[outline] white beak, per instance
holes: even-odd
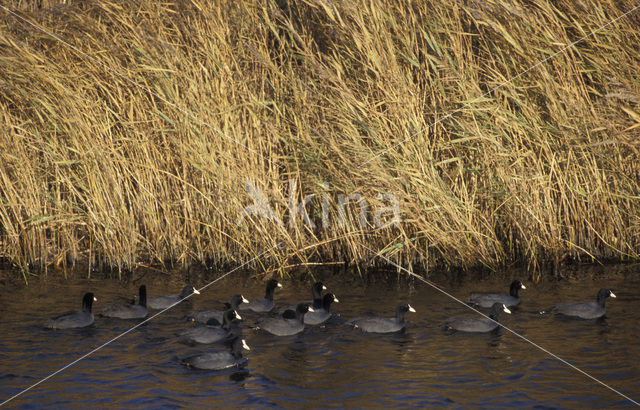
[[[241,316],[236,312],[235,313],[235,318],[238,320],[242,320]]]
[[[612,292],[610,290],[610,296],[614,298],[616,298],[616,295]]]
[[[409,305],[409,312],[416,312],[416,310],[412,307]]]
[[[311,307],[309,307],[308,310],[308,312],[314,312],[314,309]]]
[[[337,303],[338,302],[339,302],[338,298],[334,296],[334,300],[333,301]]]
[[[242,346],[245,350],[250,351],[250,349],[245,340],[243,338],[242,342]]]
[[[507,307],[503,305],[503,311],[506,313],[511,314],[511,312]]]
[[[282,288],[282,286],[279,282],[277,285],[278,288]]]
[[[250,300],[248,300],[242,296],[242,300],[240,301],[243,303],[247,303],[248,305],[249,301]]]
[[[326,287],[326,286],[323,285],[322,288],[324,290],[328,289]]]
[[[200,292],[196,289],[194,287],[193,294],[200,294]]]
[[[97,299],[94,295],[93,301],[97,301]],[[615,296],[614,295],[614,297],[615,297]]]
[[[524,289],[526,289],[526,286],[523,284],[521,284],[521,288]]]

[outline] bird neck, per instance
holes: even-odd
[[[604,308],[605,306],[606,297],[608,297],[604,294],[598,294],[597,302],[599,305],[600,306]]]
[[[275,288],[267,288],[265,294],[265,299],[270,300],[268,301],[273,301],[274,294]]]

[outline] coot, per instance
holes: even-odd
[[[519,292],[520,289],[527,289],[519,280],[515,280],[511,283],[509,295],[496,293],[471,293],[467,303],[477,305],[484,308],[490,308],[496,303],[501,303],[508,307],[516,306],[520,303]]]
[[[138,319],[145,318],[148,313],[146,305],[146,285],[139,286],[138,304],[113,305],[105,308],[99,315],[103,316],[124,319]]]
[[[215,309],[211,310],[207,310],[195,312],[187,318],[199,323],[206,323],[211,322],[212,318],[216,320],[218,325],[222,324],[223,315],[226,310],[217,310]],[[243,303],[248,303],[250,302],[240,294],[236,294],[231,298],[230,302],[225,304],[228,309],[238,310],[240,305]]]
[[[405,328],[405,314],[408,312],[415,312],[415,309],[407,303],[402,303],[397,306],[395,317],[389,318],[376,317],[378,316],[363,318],[358,318],[351,321],[354,327],[358,328],[365,332],[380,333],[388,333],[397,332]]]
[[[158,310],[166,309],[192,294],[199,294],[201,293],[191,285],[186,285],[182,290],[179,295],[148,296],[147,297],[147,308]],[[139,298],[137,295],[134,300],[134,303],[138,303]]]
[[[485,317],[467,318],[453,318],[448,320],[444,325],[445,329],[449,329],[466,332],[489,332],[494,330],[499,327],[498,320],[500,312],[511,313],[511,312],[503,303],[495,303],[492,307],[490,315],[489,314],[490,319]]]
[[[605,302],[606,298],[611,297],[615,298],[616,297],[614,293],[608,289],[603,288],[598,291],[597,300],[592,302],[557,303],[552,310],[552,312],[569,316],[585,319],[594,319],[599,318],[605,315]]]
[[[304,317],[304,323],[308,325],[316,325],[321,324],[328,320],[331,316],[330,309],[331,304],[335,302],[339,302],[335,295],[331,293],[326,293],[322,299],[322,306],[319,308],[313,307],[314,311],[307,313]]]
[[[242,319],[235,310],[229,309],[224,313],[222,326],[202,325],[198,325],[180,332],[179,335],[182,342],[190,344],[204,344],[215,343],[228,337],[230,333],[230,327],[233,320],[240,320]]]
[[[193,356],[183,359],[182,362],[188,367],[206,370],[221,370],[236,367],[242,367],[247,363],[247,359],[243,357],[241,349],[250,350],[244,339],[239,336],[235,336],[230,342],[230,351],[225,351],[206,353]]]
[[[287,336],[294,335],[303,331],[304,329],[304,318],[307,313],[315,310],[305,303],[301,303],[297,305],[294,318],[281,317],[264,319],[258,323],[258,328],[264,329],[264,330],[277,336]]]
[[[303,301],[280,308],[278,312],[282,314],[287,310],[291,310],[295,311],[296,308],[299,303],[307,303],[315,309],[321,309],[323,305],[322,291],[327,289],[322,282],[316,282],[311,286],[312,300],[310,301]]]
[[[251,310],[258,313],[263,313],[271,311],[275,305],[273,297],[274,297],[274,292],[276,288],[281,288],[282,286],[276,279],[271,279],[266,283],[265,297],[260,299],[254,299],[249,301],[249,303],[239,305],[239,310]]]
[[[82,301],[82,310],[69,312],[48,320],[44,323],[44,327],[55,329],[63,329],[87,327],[94,323],[94,317],[92,313],[92,305],[95,300],[94,294],[89,292],[84,294]]]

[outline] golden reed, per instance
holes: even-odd
[[[0,13],[0,257],[24,270],[82,263],[119,269],[133,269],[141,263],[239,264],[281,241],[282,245],[253,265],[257,271],[282,273],[292,266],[372,260],[361,242],[406,266],[482,266],[496,268],[516,262],[536,271],[550,262],[637,259],[640,254],[640,53],[640,11],[633,12],[552,58],[553,54],[634,7],[634,1],[431,1],[245,0],[137,2],[10,0],[2,4],[89,55],[90,59],[1,9]]]

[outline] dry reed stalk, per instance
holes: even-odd
[[[370,261],[361,242],[404,264],[499,267],[516,261],[537,270],[547,262],[637,259],[640,254],[640,199],[639,178],[640,95],[639,12],[629,15],[486,96],[478,97],[635,6],[633,1],[537,2],[429,1],[425,2],[282,0],[258,4],[245,0],[152,2],[147,0],[133,3],[13,0],[5,5],[64,39],[96,60],[154,92],[161,100],[5,12],[0,10],[0,256],[24,269],[87,262],[119,269],[133,269],[139,262],[236,264],[254,256],[262,249],[284,242],[255,268],[275,272],[281,266],[327,261]],[[376,229],[369,214],[367,227],[359,224],[359,207],[348,205],[345,225],[338,226],[338,196],[356,193],[367,199],[370,211],[389,205],[377,195],[388,193],[397,197],[404,218],[399,226]],[[250,180],[264,193],[283,225],[255,216],[236,222],[251,200],[243,188]],[[317,194],[307,207],[316,229],[299,222],[289,226],[289,180],[296,180],[297,200]],[[322,194],[330,205],[330,228],[322,229]],[[415,137],[361,167],[362,163],[416,133]],[[429,128],[433,122],[457,109],[461,111]]]

